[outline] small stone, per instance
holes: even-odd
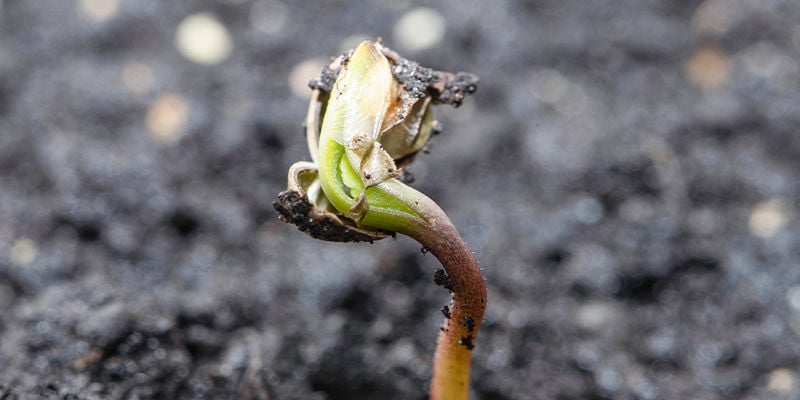
[[[785,368],[779,368],[770,372],[768,377],[767,388],[769,391],[779,393],[788,393],[792,391],[795,385],[796,375],[793,371]]]
[[[178,49],[183,56],[194,63],[205,65],[216,65],[227,59],[232,51],[233,45],[229,32],[218,19],[209,13],[196,13],[185,18],[179,25],[176,33],[175,42]]]
[[[117,14],[119,7],[119,0],[80,0],[79,7],[81,12],[96,22],[102,22],[111,19]]]
[[[419,51],[428,49],[438,44],[444,36],[446,29],[444,17],[437,11],[433,9],[424,7],[420,7],[411,10],[398,20],[394,27],[394,40],[403,48],[410,51]]]
[[[187,101],[183,96],[171,93],[167,93],[160,96],[150,107],[147,112],[146,119],[146,125],[151,137],[157,144],[166,145],[175,143],[181,138],[186,128],[189,112],[189,106]]]
[[[91,350],[86,353],[78,359],[73,363],[73,369],[80,372],[85,370],[93,365],[102,359],[102,352],[95,350]]]
[[[576,317],[578,325],[588,330],[595,331],[607,326],[612,326],[619,320],[620,314],[619,308],[611,302],[595,301],[583,305],[578,309]]]
[[[762,238],[770,238],[775,235],[778,231],[786,225],[791,216],[791,211],[784,201],[780,199],[774,198],[757,203],[753,208],[748,223],[752,234]]]
[[[730,61],[728,55],[720,48],[713,46],[705,46],[696,50],[685,63],[685,72],[690,83],[702,89],[711,89],[719,87],[727,83],[730,77]]]
[[[10,250],[10,259],[13,264],[19,267],[24,267],[30,265],[37,259],[38,251],[36,243],[29,239],[25,238],[21,238],[13,243]]]
[[[327,63],[325,60],[316,58],[303,61],[295,65],[290,72],[288,82],[290,89],[295,96],[302,99],[307,99],[311,97],[312,91],[309,87],[309,82],[314,78],[320,74],[320,72]]]

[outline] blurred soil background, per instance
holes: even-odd
[[[305,85],[326,60],[365,39],[379,37],[405,56],[437,69],[474,72],[482,78],[478,92],[459,109],[438,109],[444,132],[412,167],[418,187],[447,211],[485,268],[490,304],[474,355],[472,399],[800,399],[800,227],[800,2],[793,0],[400,1],[178,0],[2,0],[0,7],[0,399],[425,399],[436,338],[448,294],[431,281],[438,262],[407,237],[356,246],[316,241],[279,221],[271,205],[285,185],[288,166],[308,157],[301,126],[310,92]]]

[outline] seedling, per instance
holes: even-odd
[[[344,242],[375,241],[399,232],[412,237],[441,261],[444,269],[436,272],[434,281],[452,292],[451,304],[442,308],[445,318],[437,344],[430,398],[437,400],[463,400],[468,398],[471,355],[484,313],[487,296],[483,275],[475,258],[447,216],[433,200],[399,180],[402,167],[410,163],[427,142],[438,126],[432,117],[432,106],[436,104],[460,105],[465,96],[475,91],[478,79],[472,74],[435,71],[403,58],[379,43],[367,41],[332,62],[310,85],[314,89],[306,121],[307,140],[313,162],[298,162],[289,169],[288,189],[280,194],[275,206],[282,220],[295,224],[301,230],[318,239]]]

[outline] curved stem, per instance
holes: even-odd
[[[449,277],[448,287],[452,292],[453,298],[437,344],[431,393],[431,400],[464,400],[468,398],[471,355],[486,305],[486,287],[478,263],[452,223],[438,205],[426,196],[394,178],[398,174],[395,162],[379,142],[385,117],[391,103],[399,98],[399,84],[394,79],[389,61],[374,43],[365,41],[354,50],[348,62],[334,83],[321,125],[319,140],[315,143],[316,135],[311,135],[309,141],[311,148],[318,144],[318,176],[325,196],[336,209],[361,227],[398,232],[413,237],[439,259]]]
[[[487,293],[484,278],[476,259],[445,213],[429,198],[423,195],[420,201],[426,203],[422,208],[426,209],[426,224],[416,226],[403,233],[414,238],[438,258],[447,274],[447,280],[443,283],[453,293],[453,298],[440,333],[436,350],[430,400],[467,400],[469,391],[471,354],[483,317],[486,305]]]

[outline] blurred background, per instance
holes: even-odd
[[[431,359],[448,294],[431,281],[438,262],[408,238],[354,245],[317,242],[278,220],[271,204],[285,185],[287,168],[295,161],[309,159],[301,128],[310,92],[306,84],[327,60],[367,38],[379,37],[401,54],[436,69],[474,72],[482,78],[479,90],[459,109],[437,109],[444,131],[412,167],[417,187],[438,202],[453,220],[485,269],[490,303],[474,355],[472,399],[797,399],[800,395],[800,225],[796,217],[800,196],[800,3],[792,0],[398,1],[179,0],[1,0],[0,13],[0,398],[117,399],[129,398],[344,399],[425,399],[431,372]]]

